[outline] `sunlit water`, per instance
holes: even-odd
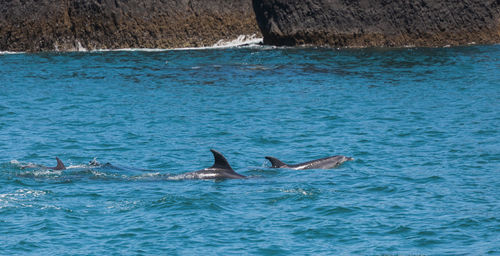
[[[377,50],[287,49],[261,47],[183,51],[16,54],[0,54],[0,255],[160,255],[185,254],[336,255],[424,254],[439,255],[500,254],[500,46],[475,46],[458,48]],[[217,181],[169,179],[173,176],[207,167],[213,163],[210,147],[222,152],[236,171],[250,179]],[[292,164],[337,154],[351,156],[357,159],[332,170],[271,170],[264,156],[270,155]],[[60,157],[69,169],[61,171],[22,167],[29,164],[56,166],[55,156]],[[108,162],[121,168],[93,167],[87,164],[95,157],[102,163]]]

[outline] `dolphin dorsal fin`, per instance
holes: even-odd
[[[287,165],[278,159],[273,157],[268,156],[264,157],[269,160],[271,162],[272,166],[272,168],[279,168]]]
[[[224,156],[219,152],[213,149],[211,149],[209,150],[213,153],[214,159],[214,166],[213,164],[212,168],[217,168],[224,169],[233,170]]]
[[[53,169],[56,170],[65,170],[66,168],[62,161],[57,157],[56,156],[57,166]]]

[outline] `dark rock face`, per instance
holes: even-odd
[[[88,49],[139,48],[163,48],[204,46],[211,45],[222,39],[233,39],[240,35],[260,34],[250,0],[91,0],[0,0],[0,51],[27,51],[76,50],[80,47]]]
[[[264,44],[281,45],[309,45],[343,47],[376,47],[399,46],[431,46],[462,45],[472,43],[483,44],[500,43],[500,0],[325,0],[253,0],[253,5],[259,26],[264,37]]]

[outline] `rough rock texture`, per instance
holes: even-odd
[[[260,34],[252,7],[251,0],[0,0],[0,51],[39,51],[62,50],[77,50],[82,47],[88,49],[133,48],[162,48],[204,46],[211,45],[222,39],[233,39],[240,35]]]
[[[264,44],[281,45],[311,45],[341,47],[376,47],[399,46],[431,46],[462,45],[471,43],[484,44],[500,42],[500,0],[253,0],[253,5],[259,26],[264,37]]]

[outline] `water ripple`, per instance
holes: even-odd
[[[318,255],[494,255],[500,253],[499,156],[498,128],[500,47],[496,45],[448,48],[372,49],[275,48],[269,47],[151,52],[120,52],[0,54],[0,239],[1,255],[115,255],[197,254]],[[182,174],[212,166],[210,147],[222,151],[235,171],[247,175],[249,179],[220,181],[180,180]],[[331,170],[305,170],[271,169],[263,156],[274,155],[295,163],[337,154],[353,156],[356,160]],[[67,170],[48,170],[42,166],[53,166],[56,155],[65,162]],[[87,163],[95,157],[115,167],[92,166]]]

